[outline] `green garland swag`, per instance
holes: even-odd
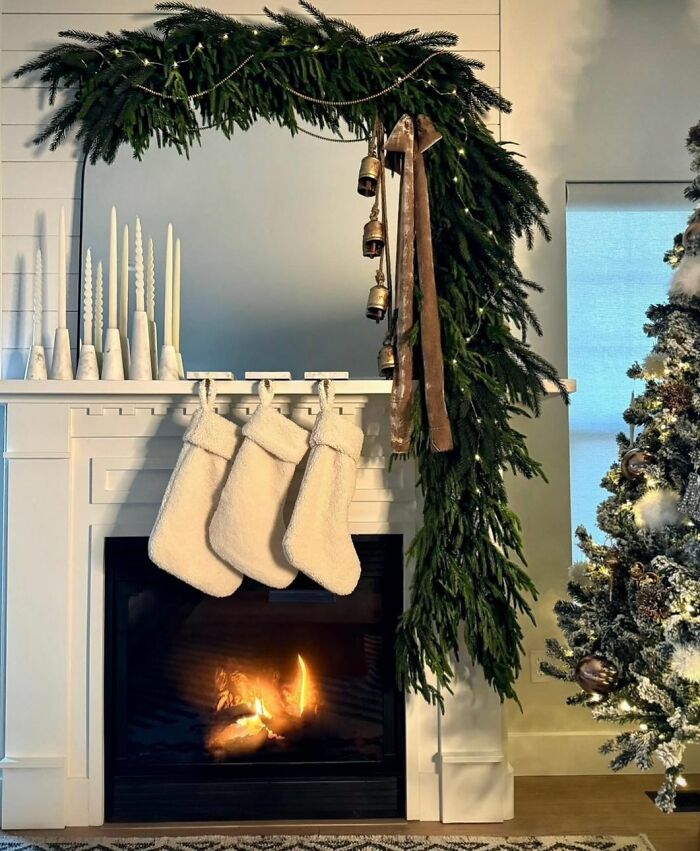
[[[430,451],[423,393],[415,395],[413,450],[424,500],[423,525],[408,550],[415,567],[410,605],[397,626],[396,648],[399,684],[442,706],[442,693],[449,691],[458,647],[482,666],[487,679],[502,699],[514,697],[522,647],[521,613],[532,617],[529,601],[536,589],[525,571],[519,521],[508,505],[502,472],[506,467],[527,477],[543,476],[540,464],[530,457],[522,434],[510,425],[513,414],[538,415],[545,379],[554,380],[566,396],[555,369],[528,347],[527,330],[542,333],[528,299],[528,291],[541,289],[523,277],[513,259],[514,239],[524,237],[530,247],[536,230],[549,237],[535,180],[483,124],[488,109],[509,110],[509,104],[474,75],[482,64],[446,51],[457,39],[450,33],[384,33],[368,38],[348,23],[327,17],[303,1],[304,15],[266,13],[270,23],[254,26],[206,9],[172,1],[156,7],[166,15],[152,29],[99,35],[72,31],[59,34],[70,40],[44,52],[17,71],[17,76],[39,71],[53,102],[58,91],[68,86],[67,99],[35,142],[59,146],[74,127],[88,159],[112,161],[120,145],[128,144],[139,158],[153,140],[187,154],[205,126],[218,127],[228,138],[262,118],[298,133],[300,121],[340,137],[342,127],[352,136],[368,137],[378,114],[389,130],[403,113],[429,115],[444,137],[427,155],[437,282],[445,361],[447,403],[455,440],[455,450],[439,455]],[[421,387],[421,357],[415,358]]]

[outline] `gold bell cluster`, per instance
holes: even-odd
[[[383,181],[384,171],[381,156],[383,129],[381,123],[377,121],[369,141],[368,152],[361,162],[358,176],[357,191],[361,196],[374,199],[368,222],[364,225],[362,245],[363,256],[379,260],[379,267],[375,275],[375,283],[369,291],[366,308],[366,317],[378,323],[387,318],[391,323],[391,281],[387,282],[384,272],[384,256],[386,249],[386,195]],[[378,355],[378,367],[380,375],[386,378],[392,378],[395,361],[395,354],[393,342],[393,334],[390,328],[385,337]],[[390,280],[390,270],[387,257],[387,274]]]

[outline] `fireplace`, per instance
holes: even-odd
[[[148,559],[146,538],[108,538],[105,542],[105,816],[108,821],[173,821],[314,818],[405,818],[405,703],[395,684],[393,633],[402,605],[403,583],[402,535],[357,535],[354,540],[362,565],[361,583],[349,597],[335,597],[301,574],[287,590],[272,590],[248,579],[230,598],[219,599],[206,596],[156,568]]]

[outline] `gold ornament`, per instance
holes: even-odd
[[[384,340],[378,355],[378,366],[379,374],[384,378],[389,379],[393,377],[394,370],[396,362],[395,357],[395,353],[391,335],[387,334]]]
[[[376,149],[375,134],[370,138],[368,154],[362,159],[359,172],[357,190],[359,194],[365,197],[374,197],[377,193],[377,189],[381,173],[381,163],[376,153]]]
[[[619,680],[619,671],[613,663],[603,657],[595,655],[590,655],[581,659],[575,668],[574,679],[583,690],[591,694],[607,695],[617,687]]]
[[[647,467],[654,461],[653,456],[647,451],[636,448],[632,448],[625,452],[621,461],[621,472],[624,477],[629,480],[634,480],[643,476]]]
[[[381,265],[375,276],[376,284],[370,288],[367,302],[366,313],[367,318],[373,319],[378,323],[383,320],[390,305],[390,292],[386,284]]]
[[[385,245],[385,232],[383,223],[378,220],[378,210],[373,208],[370,219],[364,227],[363,238],[363,256],[371,258],[376,258],[381,256]]]

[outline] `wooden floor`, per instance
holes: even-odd
[[[499,824],[464,825],[417,822],[368,822],[311,823],[307,822],[211,824],[106,825],[100,828],[71,828],[61,831],[22,831],[24,837],[48,836],[69,839],[90,836],[176,836],[212,833],[241,834],[277,833],[281,834],[360,833],[496,836],[571,834],[609,834],[626,835],[645,834],[657,851],[700,851],[700,813],[661,814],[644,792],[654,788],[654,778],[649,776],[516,778],[516,816],[514,820]],[[690,788],[700,788],[700,776],[688,777]]]

